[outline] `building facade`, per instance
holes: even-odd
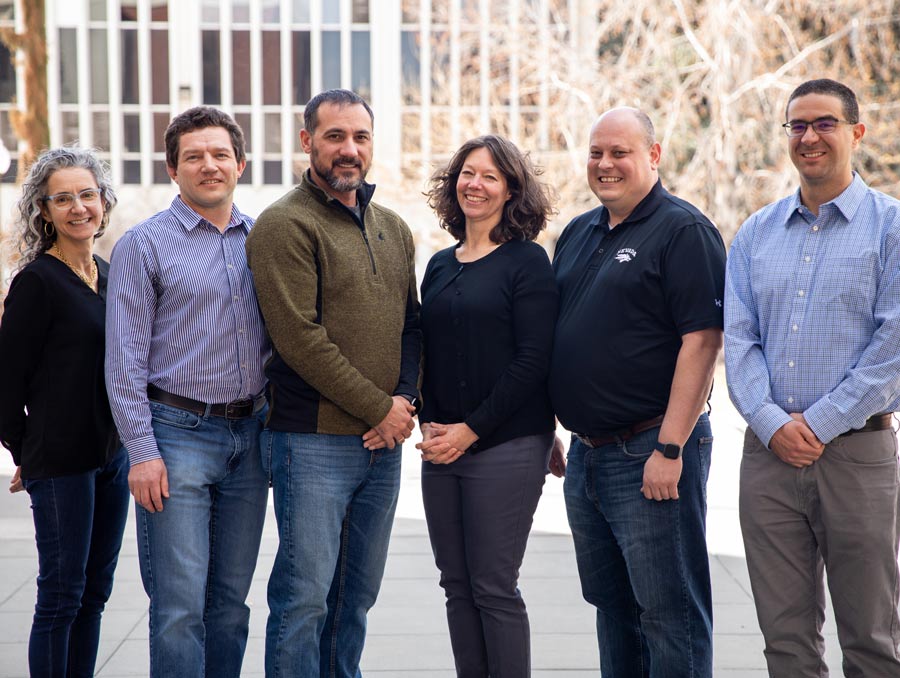
[[[466,138],[488,132],[504,133],[535,154],[551,153],[566,142],[553,133],[552,99],[557,72],[588,53],[593,3],[586,0],[45,0],[48,56],[48,100],[51,146],[74,142],[98,148],[111,167],[121,203],[112,217],[113,233],[168,205],[173,189],[166,172],[163,134],[170,117],[193,105],[210,104],[231,112],[242,127],[248,141],[248,165],[236,193],[236,201],[254,215],[297,180],[308,161],[298,142],[304,104],[314,92],[333,87],[352,88],[372,102],[376,121],[376,159],[372,177],[397,195],[387,203],[403,203],[403,190],[413,197],[412,218],[433,225],[421,194],[426,177]],[[0,138],[11,154],[12,164],[1,180],[0,211],[7,216],[14,198],[18,151],[8,114],[24,99],[26,84],[13,55],[0,45]],[[24,0],[0,0],[0,28],[21,29]],[[101,253],[112,244],[100,242]]]

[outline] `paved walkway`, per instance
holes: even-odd
[[[419,461],[415,450],[407,444],[400,501],[382,591],[370,618],[368,640],[361,664],[366,678],[451,678],[455,676],[443,608],[443,596],[429,546],[419,495]],[[595,678],[600,675],[592,610],[581,598],[572,542],[565,520],[561,480],[549,477],[522,568],[520,586],[529,609],[532,631],[534,678]],[[726,399],[723,376],[719,376],[712,416],[716,439],[709,489],[709,544],[712,571],[715,627],[715,677],[720,678],[762,678],[766,673],[741,543],[737,514],[737,482],[743,424]],[[27,642],[34,602],[37,561],[27,496],[5,492],[11,470],[8,455],[0,449],[0,678],[27,677]],[[148,675],[147,600],[139,580],[133,516],[129,521],[113,593],[104,616],[97,678],[119,678]],[[243,676],[262,676],[267,580],[277,546],[275,519],[270,508],[250,600],[251,609],[250,639],[244,663]],[[840,655],[831,619],[825,629],[831,675],[840,677]]]

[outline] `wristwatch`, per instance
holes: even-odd
[[[396,395],[398,395],[408,401],[418,412],[419,404],[419,400],[417,397],[406,394],[401,393]]]
[[[682,450],[681,446],[671,443],[662,443],[657,441],[655,448],[655,450],[659,451],[668,459],[677,459],[681,456]]]

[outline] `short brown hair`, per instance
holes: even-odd
[[[245,142],[242,130],[232,117],[223,111],[209,106],[199,106],[187,110],[174,117],[170,122],[165,132],[166,163],[170,167],[177,170],[180,139],[184,134],[200,129],[215,127],[222,127],[229,133],[236,160],[239,165],[245,158]]]
[[[435,172],[430,179],[430,188],[426,194],[429,206],[436,212],[441,226],[460,242],[465,241],[465,217],[459,204],[456,191],[457,181],[465,161],[471,152],[480,148],[486,148],[505,179],[511,196],[504,206],[502,218],[490,233],[491,242],[501,243],[511,240],[534,240],[546,226],[547,219],[554,214],[549,186],[537,180],[542,171],[532,164],[528,155],[522,152],[509,140],[496,135],[483,135],[465,142],[455,153],[446,167]]]

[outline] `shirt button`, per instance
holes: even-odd
[[[811,257],[809,256],[805,256],[804,261],[808,263],[809,262],[811,261]]]
[[[798,296],[803,297],[805,294],[804,289],[803,291],[802,289],[798,291]]]
[[[464,380],[463,380],[459,382],[460,387],[464,387],[463,388],[467,386],[467,382]]]
[[[817,226],[813,226],[812,229],[815,233],[816,232],[819,230],[819,226],[815,225]]]
[[[799,328],[797,324],[795,324],[792,326],[792,330],[795,332],[797,332]]]
[[[601,254],[605,251],[604,250],[603,248],[599,248],[597,253],[600,254]]]
[[[236,295],[234,297],[233,295],[233,300],[237,302],[238,301],[240,300],[240,297]]]
[[[228,264],[227,267],[228,269],[232,269],[235,267],[231,264]]]
[[[788,397],[787,402],[789,403],[793,403],[794,401],[793,397]]]
[[[789,361],[788,364],[789,367],[793,368],[795,365],[794,361]]]

